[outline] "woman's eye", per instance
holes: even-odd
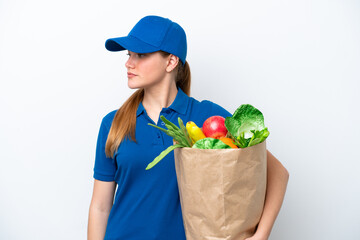
[[[129,57],[133,56],[138,58],[142,58],[146,56],[147,54],[133,53],[127,53],[126,55]]]

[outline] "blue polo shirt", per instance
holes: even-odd
[[[182,218],[174,161],[173,151],[169,154],[150,170],[145,170],[146,166],[167,147],[173,144],[172,138],[156,128],[148,125],[148,123],[154,124],[153,120],[148,116],[141,102],[137,108],[136,131],[136,143],[127,139],[121,143],[113,159],[105,157],[105,143],[116,111],[111,112],[103,118],[98,137],[94,170],[94,178],[101,181],[116,181],[117,187],[114,202],[108,220],[105,238],[107,240],[186,240]],[[205,100],[200,102],[188,96],[179,88],[177,95],[173,103],[167,108],[163,108],[160,114],[178,126],[178,116],[183,120],[184,124],[189,121],[193,121],[200,127],[208,117],[216,115],[226,117],[232,114],[213,102]],[[159,117],[157,125],[164,128],[164,124]]]

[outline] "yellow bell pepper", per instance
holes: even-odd
[[[206,137],[202,131],[194,122],[190,121],[188,123],[187,121],[186,128],[187,130],[191,139],[193,142],[194,143],[199,140],[205,138],[207,138]]]

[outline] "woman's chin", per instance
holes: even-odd
[[[144,88],[148,86],[147,84],[141,84],[129,81],[128,82],[128,87],[131,89],[137,89]]]
[[[128,87],[131,89],[137,89],[141,87],[142,86],[138,86],[137,84],[134,84],[130,82],[128,82]]]

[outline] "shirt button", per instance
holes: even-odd
[[[160,122],[162,123],[160,124],[164,126],[166,124],[164,122]]]

